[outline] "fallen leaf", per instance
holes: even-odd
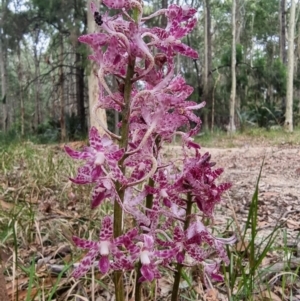
[[[270,291],[263,291],[262,293],[261,291],[260,297],[261,299],[259,300],[264,301],[282,301],[282,299],[278,296],[272,292]]]
[[[237,252],[243,252],[248,248],[249,244],[249,242],[247,241],[238,241],[235,246]]]
[[[14,208],[14,204],[6,202],[5,201],[0,199],[0,208],[6,210],[10,210]]]
[[[287,223],[287,227],[290,229],[300,229],[300,223],[296,221],[289,219],[285,222]]]
[[[218,291],[214,289],[208,289],[205,295],[204,296],[205,301],[218,301]]]

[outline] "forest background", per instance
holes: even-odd
[[[144,1],[145,12],[149,14],[172,3],[189,5],[198,9],[198,26],[187,38],[185,42],[199,52],[199,60],[193,60],[178,56],[176,63],[176,71],[181,73],[189,84],[195,88],[191,98],[197,102],[206,101],[206,108],[200,112],[205,130],[214,131],[220,129],[232,132],[244,129],[248,126],[271,128],[284,126],[289,133],[300,123],[300,70],[299,66],[300,48],[300,37],[299,2],[294,0],[193,0],[182,3],[178,0]],[[12,138],[17,137],[30,137],[41,143],[81,139],[87,132],[87,128],[95,122],[91,113],[97,98],[97,88],[98,84],[95,69],[87,60],[88,50],[86,46],[78,42],[78,37],[84,33],[98,31],[92,15],[87,13],[91,0],[1,0],[0,23],[0,64],[1,70],[0,137]],[[98,116],[113,132],[118,132],[119,115],[106,110]],[[164,26],[165,19],[155,19],[156,25]],[[112,87],[119,85],[115,79],[110,79],[109,83]],[[100,5],[100,12],[105,13],[105,7]]]

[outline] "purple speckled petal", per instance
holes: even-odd
[[[126,233],[119,237],[115,239],[115,245],[121,246],[123,243],[126,248],[127,248],[133,244],[134,244],[134,240],[137,236],[138,234],[138,230],[137,228],[133,228]]]
[[[115,9],[121,9],[125,8],[126,9],[130,9],[134,7],[137,7],[140,13],[142,13],[142,7],[139,1],[125,0],[103,0],[103,5],[104,3],[107,7]]]
[[[97,129],[98,128],[92,127],[90,130],[89,135],[89,139],[91,147],[98,151],[102,151],[103,150],[103,146],[101,140],[101,138]]]
[[[197,261],[199,262],[203,262],[209,255],[209,253],[197,245],[193,244],[191,245],[186,245],[185,247],[188,254]]]
[[[92,193],[92,199],[91,208],[93,209],[100,205],[105,198],[108,198],[113,196],[113,192],[110,190],[109,190],[102,185],[102,183],[99,183],[94,189]]]
[[[148,250],[152,250],[154,245],[154,238],[152,236],[144,234],[143,236],[144,238],[144,247]]]
[[[220,275],[219,270],[219,263],[215,262],[211,263],[205,263],[207,262],[203,263],[204,269],[204,273],[205,273],[210,276],[213,280],[222,282],[224,279],[222,275]]]
[[[196,14],[197,10],[186,5],[183,7],[179,6],[175,4],[173,4],[168,7],[167,16],[170,20],[176,20],[179,22],[185,21],[191,18]]]
[[[84,152],[76,151],[67,146],[64,147],[67,154],[74,159],[87,159],[91,158],[91,156],[88,152]]]
[[[181,43],[182,44],[177,44],[173,46],[173,50],[174,50],[185,56],[190,57],[194,59],[198,59],[199,56],[198,55],[197,51],[196,51],[190,47],[185,44]]]
[[[125,6],[129,7],[129,0],[102,0],[103,4],[110,8],[117,9],[125,8]]]
[[[77,246],[84,249],[88,249],[95,248],[97,247],[97,243],[92,241],[82,239],[77,237],[78,236],[74,236],[72,237],[73,241],[76,245]]]
[[[149,282],[153,281],[154,277],[154,273],[150,266],[151,265],[143,265],[141,268],[141,273],[146,280],[147,281],[151,281]]]
[[[185,256],[185,254],[182,250],[181,252],[178,252],[176,256],[176,259],[178,263],[182,264],[184,260]]]
[[[107,241],[111,239],[113,235],[113,222],[111,217],[109,216],[105,216],[102,221],[102,225],[101,230],[99,236],[100,241]]]
[[[192,244],[194,243],[199,245],[204,242],[212,246],[214,243],[214,237],[210,234],[205,226],[199,221],[196,222],[190,225],[186,232],[186,241],[188,244]]]
[[[107,34],[99,33],[90,33],[92,34],[88,34],[80,36],[78,39],[81,42],[89,45],[96,51],[98,48],[107,44],[109,37]]]
[[[102,274],[106,274],[109,270],[110,268],[110,264],[108,256],[101,256],[100,260],[99,261],[99,268]]]
[[[78,278],[83,276],[84,275],[85,275],[92,265],[95,259],[98,254],[98,250],[96,249],[91,249],[86,255],[77,268],[73,271],[72,275],[74,278]]]

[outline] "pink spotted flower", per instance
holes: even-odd
[[[83,184],[95,182],[99,176],[104,175],[109,175],[111,179],[116,180],[123,182],[125,179],[121,171],[118,166],[118,162],[122,157],[124,153],[124,149],[119,149],[108,136],[105,135],[101,137],[100,136],[97,129],[93,126],[90,130],[89,138],[90,142],[90,147],[86,147],[83,151],[76,151],[65,145],[65,150],[69,156],[75,159],[81,159],[86,161],[85,167],[84,171],[89,170],[90,174],[89,175],[86,173],[82,175],[82,169],[79,170],[77,177],[71,179],[74,183]]]
[[[102,219],[102,227],[99,236],[99,240],[98,242],[82,239],[75,236],[73,238],[74,243],[80,248],[88,250],[88,252],[80,263],[78,267],[73,271],[73,277],[78,278],[86,274],[93,264],[96,259],[99,258],[99,262],[98,263],[100,272],[104,274],[108,272],[110,268],[109,256],[112,252],[113,246],[114,248],[113,241],[113,223],[111,217],[107,216]]]

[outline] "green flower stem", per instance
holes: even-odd
[[[138,264],[136,268],[136,272],[135,289],[135,301],[142,301],[142,282],[139,282],[139,278],[142,276],[141,271],[141,266],[142,268],[141,262],[138,262]]]
[[[153,201],[153,194],[148,194],[146,197],[146,208],[151,209],[152,209]],[[149,177],[148,186],[153,187],[154,187],[154,181],[151,177],[150,179]]]
[[[139,262],[136,268],[136,277],[135,296],[135,301],[142,301],[142,284],[143,283],[139,282],[139,278],[142,276],[141,273],[141,263]],[[153,194],[150,194],[146,196],[146,208],[151,209],[153,204]],[[151,178],[149,178],[148,182],[148,186],[153,187],[154,187],[154,180]]]
[[[128,143],[129,124],[130,112],[130,105],[132,85],[132,79],[134,75],[135,59],[130,57],[129,58],[127,72],[124,85],[124,107],[122,111],[122,119],[121,136],[120,147],[123,148],[127,149]],[[122,160],[121,161],[123,164]]]
[[[178,299],[179,287],[183,265],[179,263],[177,263],[177,268],[175,273],[174,274],[174,281],[171,299],[171,301],[177,301]],[[189,226],[191,217],[192,210],[192,206],[193,202],[192,201],[192,197],[190,193],[188,193],[187,198],[186,218],[185,221],[184,226],[184,230],[187,230]],[[184,253],[185,255],[185,251],[183,251]]]
[[[127,72],[125,80],[124,93],[124,107],[122,111],[122,122],[121,133],[120,148],[124,148],[126,151],[128,144],[129,123],[130,111],[130,105],[132,85],[132,80],[134,73],[135,59],[129,57]],[[123,227],[122,223],[123,219],[123,213],[122,209],[116,200],[114,203],[114,223],[113,227],[114,237],[117,238],[123,234]],[[124,301],[124,295],[123,272],[121,271],[114,271],[114,280],[116,301]],[[120,183],[116,183],[117,192],[122,203],[124,199],[125,190]],[[125,167],[123,165],[125,158],[124,156],[119,162],[120,169],[125,175]]]

